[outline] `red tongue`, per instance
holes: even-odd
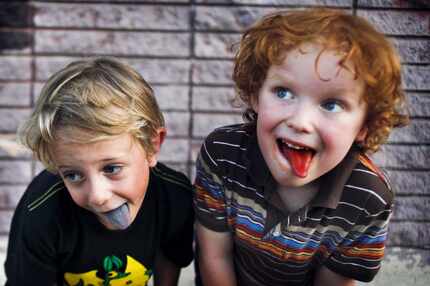
[[[311,161],[313,156],[313,152],[309,150],[296,150],[285,146],[281,149],[283,149],[283,153],[289,162],[295,174],[300,177],[303,178],[307,176]]]

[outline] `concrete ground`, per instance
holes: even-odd
[[[417,286],[426,286],[430,285],[430,267],[429,256],[420,252],[413,250],[391,249],[387,254],[381,272],[376,277],[374,281],[370,283],[357,283],[357,286],[408,286],[412,285]],[[194,286],[194,269],[192,264],[182,271],[179,286]],[[4,237],[0,237],[0,263],[1,267],[0,274],[0,285],[4,285],[5,281],[4,270],[3,266],[5,258],[7,243],[7,239]]]

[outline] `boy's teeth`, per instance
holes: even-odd
[[[282,140],[282,143],[286,145],[287,145],[287,147],[298,150],[301,150],[308,149],[308,148],[300,146],[294,145],[290,143],[285,141],[286,140]]]

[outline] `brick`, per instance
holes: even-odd
[[[410,92],[407,94],[408,100],[409,111],[411,116],[415,116],[430,117],[430,93],[416,93]]]
[[[193,124],[193,131],[192,133],[193,137],[201,137],[199,138],[205,137],[212,131],[216,128],[227,125],[236,124],[242,122],[241,116],[236,114],[205,114],[197,113],[192,116]]]
[[[146,29],[169,30],[188,30],[190,25],[190,7],[180,6],[169,6],[165,5],[161,6],[149,5],[131,5],[125,4],[121,5],[101,4],[71,4],[49,3],[35,3],[35,11],[34,22],[36,27],[66,27],[116,29]]]
[[[411,247],[430,248],[430,241],[422,238],[426,238],[430,237],[430,223],[426,222],[398,222],[392,221],[389,226],[388,237],[389,242],[388,245],[403,246]]]
[[[404,84],[405,85],[403,85],[405,89],[416,90],[430,90],[430,81],[428,80],[430,77],[430,67],[429,65],[425,66],[413,66],[405,65],[404,64],[402,73]]]
[[[10,27],[17,28],[30,27],[32,26],[31,19],[31,6],[26,3],[19,2],[17,3],[0,3],[0,27]]]
[[[25,190],[26,190],[27,185],[0,185],[0,209],[11,209],[16,207]]]
[[[408,126],[401,128],[395,128],[391,134],[388,142],[403,143],[416,143],[425,144],[430,143],[430,120],[415,119],[410,122]]]
[[[0,234],[6,234],[9,232],[11,221],[12,221],[13,211],[5,210],[0,210]]]
[[[188,158],[188,154],[189,150],[188,141],[187,139],[179,139],[167,138],[164,143],[162,147],[160,155],[159,160],[163,162],[178,163],[183,163],[187,162]]]
[[[3,56],[2,56],[0,58],[0,80],[27,80],[31,79],[31,59],[28,57]]]
[[[192,164],[190,167],[190,177],[192,184],[195,180],[196,176],[196,169],[195,164]]]
[[[231,61],[223,60],[210,61],[206,61],[200,60],[202,61],[196,61],[193,65],[193,75],[192,77],[193,83],[200,84],[233,84],[231,77],[232,72],[233,68],[233,64]]]
[[[1,134],[0,137],[0,157],[20,158],[24,158],[29,159],[31,155],[30,156],[30,152],[19,143],[18,143],[16,138],[16,134]]]
[[[222,4],[231,4],[231,3],[243,5],[247,4],[250,5],[266,5],[281,6],[290,5],[313,6],[329,6],[348,7],[352,7],[352,0],[196,0],[197,3],[206,3],[215,4],[213,3]]]
[[[205,87],[195,86],[192,90],[192,109],[196,111],[233,111],[240,112],[241,109],[233,105],[234,103],[235,93],[233,88],[223,87]]]
[[[190,55],[190,34],[181,32],[169,33],[143,32],[96,31],[73,31],[67,30],[63,31],[51,30],[37,30],[35,34],[35,51],[40,53],[77,54],[96,55],[134,55],[157,56],[174,56],[183,57]]]
[[[150,83],[154,91],[154,94],[161,110],[179,110],[183,111],[188,110],[189,100],[189,87],[175,84],[161,85],[154,85]],[[152,81],[159,80],[156,75],[161,73],[161,66],[168,65],[167,61],[163,61],[160,65],[152,64],[153,60],[149,60],[148,64],[144,64],[143,72],[141,74],[145,73],[144,78],[149,81],[150,78]],[[181,72],[184,68],[181,62],[171,61],[171,65],[165,69],[165,73],[172,75],[164,77],[165,80],[171,80],[176,78],[177,81],[188,80],[182,76]],[[34,92],[37,99],[43,86],[42,82],[34,85]],[[0,91],[0,97],[1,95],[1,89]],[[188,73],[187,69],[185,72]]]
[[[395,201],[394,214],[393,219],[410,220],[430,220],[430,214],[428,210],[430,206],[430,197],[401,197],[397,196]]]
[[[401,11],[385,10],[387,11],[379,10],[358,10],[356,14],[367,19],[372,23],[373,23],[378,30],[386,34],[393,35],[404,35],[427,36],[430,32],[429,22],[430,20],[430,13],[423,11]]]
[[[191,142],[191,159],[193,163],[197,160],[198,155],[201,149],[202,145],[204,141],[204,138],[200,139],[193,139]]]
[[[430,154],[430,146],[421,145],[415,146],[389,145],[383,145],[382,150],[371,156],[374,158],[376,165],[387,168],[394,168],[417,169],[430,169],[430,163],[428,159],[428,154]]]
[[[0,83],[0,106],[29,106],[31,102],[30,97],[31,92],[30,87],[30,83]]]
[[[195,55],[199,57],[210,58],[233,58],[234,54],[233,49],[233,44],[238,43],[240,39],[240,34],[214,33],[195,33]]]
[[[400,55],[402,62],[411,63],[430,63],[430,40],[426,39],[395,39],[393,42]]]
[[[252,24],[264,15],[276,10],[272,8],[238,7],[217,7],[215,6],[211,7],[199,6],[196,8],[195,25],[196,30],[201,31],[241,31]]]
[[[187,110],[189,103],[189,86],[171,85],[164,86],[156,85],[153,86],[155,96],[159,105],[162,110]]]
[[[362,7],[383,8],[400,8],[404,9],[411,8],[429,8],[427,4],[424,2],[428,0],[416,0],[414,1],[408,0],[409,1],[401,0],[359,0],[357,2],[357,6],[361,8]]]
[[[166,123],[167,132],[168,136],[188,136],[189,134],[189,126],[190,114],[186,112],[164,112],[164,116]]]
[[[127,62],[139,72],[146,80],[152,84],[157,84],[172,83],[176,84],[185,83],[189,83],[189,77],[191,69],[191,64],[190,60],[174,59],[123,59],[124,62]]]
[[[187,60],[151,59],[131,59],[117,58],[120,60],[131,65],[134,68],[151,84],[180,83],[189,83],[190,62]],[[64,67],[71,62],[79,59],[80,58],[66,57],[36,57],[36,79],[40,81],[44,81],[55,72]]]
[[[81,60],[81,58],[61,57],[35,57],[35,74],[36,80],[41,81],[45,81],[56,72],[63,68],[72,61]],[[42,88],[42,85],[36,85],[35,90],[35,94],[39,94]]]
[[[15,133],[18,127],[24,120],[28,118],[30,114],[30,110],[28,109],[22,109],[10,108],[6,109],[1,107],[0,111],[1,115],[0,126],[0,132],[10,132]]]
[[[387,170],[386,172],[389,178],[393,189],[395,194],[406,195],[430,195],[430,188],[427,186],[430,186],[430,171],[412,171],[408,170],[404,171],[392,170]]]
[[[0,52],[3,54],[28,54],[31,52],[32,36],[31,32],[19,31],[15,31],[11,32],[7,31],[0,31]]]
[[[18,161],[0,160],[0,183],[17,184],[28,184],[31,179],[31,163],[28,161]]]

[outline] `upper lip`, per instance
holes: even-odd
[[[106,210],[101,211],[103,210],[96,211],[101,214],[106,214],[111,212],[117,209],[122,206],[122,205],[126,203],[125,201],[124,203],[120,204],[115,207],[111,208],[107,210]]]

